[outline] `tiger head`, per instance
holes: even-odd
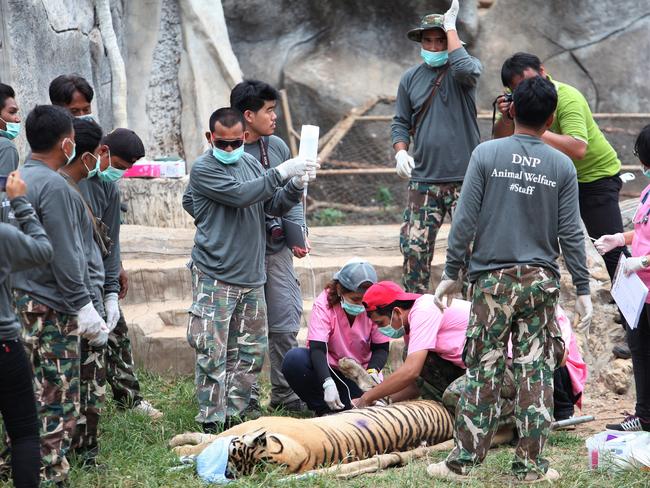
[[[308,460],[308,455],[304,447],[292,439],[284,435],[272,433],[262,427],[254,431],[233,438],[230,443],[226,474],[227,478],[236,478],[252,474],[256,465],[267,462],[277,465],[285,465],[290,472],[295,472]]]

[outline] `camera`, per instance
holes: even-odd
[[[503,96],[503,102],[511,103],[513,101],[513,97],[512,93],[505,93]]]

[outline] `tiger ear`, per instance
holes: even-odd
[[[260,429],[259,430],[246,434],[242,438],[242,440],[247,447],[252,448],[257,446],[266,447],[267,443],[266,434],[266,429]]]

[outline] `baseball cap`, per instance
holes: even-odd
[[[374,269],[370,263],[359,258],[353,258],[344,265],[339,271],[334,274],[333,278],[339,282],[343,287],[351,291],[360,292],[365,291],[360,287],[365,283],[373,284],[377,282],[377,275]]]
[[[399,285],[391,281],[383,281],[372,285],[366,291],[363,298],[363,304],[367,312],[371,312],[384,307],[398,300],[415,300],[422,296],[421,294],[405,292]]]
[[[145,149],[142,141],[138,135],[132,130],[124,128],[117,128],[110,132],[103,138],[101,143],[109,146],[111,154],[121,158],[128,163],[132,164],[145,155]]]
[[[446,32],[446,30],[444,27],[444,15],[440,14],[429,14],[422,17],[419,27],[410,30],[407,34],[408,39],[417,42],[421,42],[422,32],[426,30],[437,28],[441,29]]]

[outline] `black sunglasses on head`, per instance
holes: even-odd
[[[224,150],[230,147],[233,149],[239,148],[245,142],[241,139],[230,140],[222,139],[213,140],[214,147]]]

